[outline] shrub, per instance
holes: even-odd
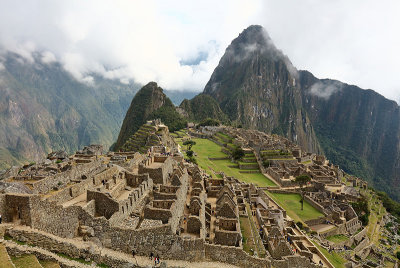
[[[194,152],[192,150],[188,150],[186,153],[186,154],[189,158],[193,157]]]
[[[304,227],[302,222],[297,222],[296,224],[300,229],[304,229],[302,228]]]
[[[216,119],[208,118],[204,120],[198,125],[201,126],[218,126],[220,125],[220,121]]]
[[[235,160],[239,160],[245,156],[245,153],[242,148],[238,147],[234,149],[232,153],[232,158]]]

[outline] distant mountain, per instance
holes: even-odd
[[[148,120],[157,119],[161,119],[163,123],[167,125],[171,131],[177,130],[186,127],[186,121],[176,110],[176,108],[168,97],[164,94],[163,89],[154,82],[150,82],[139,90],[133,99],[124,119],[117,141],[113,149],[118,151],[132,135]]]
[[[400,109],[396,102],[387,99],[372,90],[365,90],[334,80],[316,78],[308,71],[298,71],[281,51],[277,49],[264,29],[260,26],[251,26],[246,29],[229,45],[206,86],[203,93],[215,99],[222,110],[232,122],[240,123],[245,127],[282,135],[297,143],[304,149],[315,152],[323,152],[328,158],[348,172],[365,178],[377,188],[388,192],[395,200],[400,200]],[[202,113],[201,109],[187,108],[181,104],[181,106],[194,116]]]
[[[5,68],[0,71],[0,169],[24,160],[35,161],[41,159],[48,151],[63,149],[70,153],[91,143],[97,143],[109,146],[115,141],[125,113],[129,106],[129,102],[140,86],[134,84],[126,85],[114,80],[110,80],[95,76],[93,85],[84,84],[79,82],[63,69],[61,65],[57,63],[47,64],[41,63],[40,58],[36,58],[35,63],[27,62],[17,55],[9,53],[1,61]]]
[[[165,95],[169,97],[172,102],[175,106],[179,106],[180,103],[185,99],[191,99],[197,95],[198,93],[199,92],[187,91],[169,90],[164,89],[164,91]]]

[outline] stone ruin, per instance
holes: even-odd
[[[57,244],[59,253],[71,254],[71,245],[65,241],[84,241],[100,249],[130,253],[134,249],[137,255],[147,256],[151,253],[157,254],[163,259],[172,259],[190,261],[219,261],[243,267],[318,267],[320,260],[325,267],[334,267],[278,204],[268,197],[264,190],[254,185],[241,182],[222,173],[221,178],[213,178],[196,165],[184,161],[172,138],[168,138],[168,128],[158,121],[150,121],[142,127],[158,137],[157,142],[153,144],[135,134],[130,141],[133,151],[111,152],[104,155],[100,146],[89,146],[60,162],[57,154],[53,155],[48,163],[31,165],[21,169],[15,174],[6,178],[3,183],[20,186],[15,188],[3,187],[0,196],[0,212],[6,225],[4,233],[16,240],[23,238],[28,242],[50,250],[49,245]],[[339,168],[331,165],[322,157],[302,153],[300,149],[285,139],[254,131],[226,128],[226,133],[235,138],[236,143],[255,155],[260,165],[262,151],[283,150],[288,157],[266,169],[266,173],[282,187],[297,187],[292,178],[302,174],[310,175],[312,183],[306,197],[326,215],[322,220],[330,221],[342,230],[354,234],[359,228],[358,218],[351,206],[346,205],[347,198],[357,198],[357,194],[349,190],[337,192],[341,174]],[[253,256],[244,251],[243,223],[247,219],[253,236],[248,237],[258,249]],[[85,251],[76,255],[97,259],[98,255]],[[110,257],[102,256],[102,261],[116,267],[115,260]],[[14,246],[9,242],[7,250],[11,251]],[[222,131],[218,128],[206,131]],[[331,186],[335,190],[326,190]]]

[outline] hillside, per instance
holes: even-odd
[[[2,61],[4,68],[0,73],[0,169],[24,160],[35,161],[40,160],[48,151],[63,149],[70,153],[88,144],[97,143],[110,146],[117,136],[119,128],[122,122],[123,116],[129,105],[129,101],[137,90],[139,85],[134,84],[126,85],[114,80],[109,80],[94,76],[94,83],[91,85],[80,83],[67,72],[57,63],[46,64],[41,62],[39,58],[35,58],[35,63],[28,63],[15,54],[8,54]]]
[[[229,45],[206,86],[203,93],[213,97],[230,120],[251,129],[255,129],[282,135],[297,143],[306,150],[313,152],[322,152],[349,173],[364,177],[379,189],[384,190],[398,201],[400,196],[400,166],[400,113],[398,105],[371,90],[365,90],[333,80],[316,78],[308,71],[298,71],[281,51],[277,49],[264,29],[260,26],[251,26],[246,29]],[[196,116],[201,111],[189,111]]]
[[[175,107],[169,98],[163,93],[163,89],[154,82],[150,82],[139,90],[133,99],[124,119],[114,150],[118,150],[123,146],[130,136],[134,134],[147,120],[157,119],[161,119],[169,128],[172,131],[180,129],[186,126],[186,120],[177,112]]]
[[[217,119],[223,122],[227,121],[227,117],[222,111],[215,99],[208,95],[204,94],[200,94],[189,100],[185,99],[183,100],[179,107],[184,111],[186,116],[191,120],[199,122],[208,118],[212,118]]]

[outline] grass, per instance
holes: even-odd
[[[0,261],[1,267],[6,268],[12,268],[14,267],[9,259],[9,257],[5,247],[3,244],[0,244]]]
[[[257,250],[257,255],[262,258],[265,257],[265,249],[260,236],[259,235],[258,230],[255,225],[251,212],[250,204],[246,203],[246,206],[248,217],[252,231],[252,232],[254,235],[255,242]]]
[[[196,143],[191,149],[197,154],[196,158],[199,166],[206,171],[209,175],[215,176],[212,170],[220,172],[224,172],[228,176],[232,176],[244,182],[248,183],[252,183],[256,184],[261,187],[272,186],[276,186],[276,184],[262,174],[258,173],[251,174],[239,173],[240,169],[236,168],[231,168],[228,166],[236,165],[229,160],[209,160],[209,157],[214,158],[223,157],[227,157],[226,153],[221,152],[221,147],[212,141],[207,139],[193,138]],[[175,140],[183,147],[181,148],[186,148],[186,146],[182,146],[182,142],[179,138]]]
[[[42,268],[42,267],[35,256],[33,255],[24,255],[20,257],[11,256],[11,259],[15,266],[19,268]]]
[[[71,260],[79,262],[85,264],[89,265],[93,262],[89,261],[86,261],[82,258],[74,258],[67,255],[63,253],[56,253],[58,256]]]
[[[318,248],[329,261],[334,267],[339,268],[343,268],[346,266],[344,265],[347,261],[338,253],[333,251],[330,253],[325,249],[322,247],[317,243],[313,241],[314,245]]]
[[[288,194],[272,193],[266,192],[271,197],[282,207],[287,211],[287,213],[293,220],[303,222],[303,223],[308,220],[315,219],[324,215],[316,209],[309,204],[305,199],[304,202],[304,210],[301,210],[301,204],[300,202],[301,198],[300,194]]]
[[[252,236],[250,223],[248,217],[241,217],[239,218],[240,222],[240,226],[242,235],[243,246],[243,250],[251,255],[253,255],[253,253],[256,249],[255,245],[248,239]]]
[[[349,238],[347,236],[340,234],[336,235],[328,236],[326,239],[332,242],[336,243],[340,243],[348,240]]]
[[[39,262],[43,267],[44,268],[60,268],[59,264],[55,262],[51,261],[43,260],[39,260]]]

